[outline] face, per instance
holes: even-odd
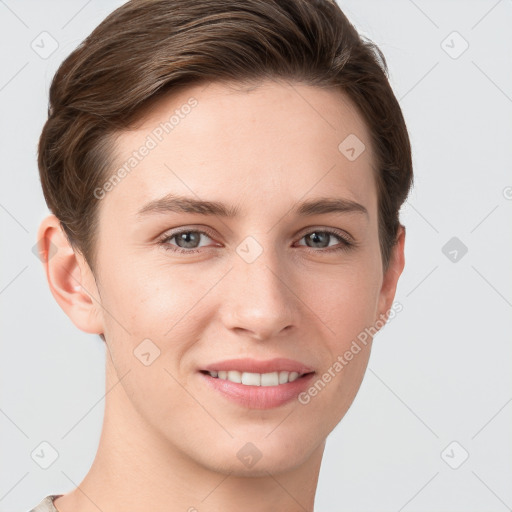
[[[397,277],[396,272],[387,281],[382,266],[378,235],[377,196],[368,128],[342,92],[297,84],[265,82],[247,91],[219,83],[192,87],[160,100],[135,129],[119,134],[116,143],[117,170],[138,151],[138,157],[99,193],[99,216],[97,284],[102,306],[96,304],[111,358],[108,362],[121,380],[131,405],[155,435],[204,467],[246,473],[236,453],[248,441],[262,454],[253,472],[281,471],[304,463],[345,415],[361,383],[370,352],[370,339],[348,360],[344,355],[361,333],[390,308]],[[246,371],[241,384],[214,377],[218,370]],[[291,382],[276,383],[280,374],[258,378],[258,374],[293,371],[304,375]],[[355,135],[365,146],[356,145],[354,154],[338,147],[347,137]],[[216,203],[194,207],[179,198]],[[253,387],[257,378],[269,385]],[[237,372],[227,375],[236,382]],[[223,360],[242,360],[223,365]]]

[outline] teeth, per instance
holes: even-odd
[[[261,386],[275,386],[279,384],[279,373],[277,372],[273,372],[271,373],[261,374]]]
[[[263,374],[247,372],[241,372],[234,370],[228,371],[209,371],[210,376],[229,381],[246,385],[257,386],[274,386],[294,381],[298,379],[300,375],[298,372],[292,372],[284,371],[267,373]]]
[[[241,383],[242,381],[242,376],[240,372],[236,371],[228,371],[227,374],[227,380],[238,383]]]
[[[241,375],[241,381],[239,381],[245,385],[260,386],[261,384],[261,374],[255,373],[243,372]],[[228,379],[229,377],[229,373],[231,373],[230,371],[228,374]],[[240,372],[235,372],[238,373]]]
[[[297,372],[291,372],[289,376],[289,382],[293,382],[295,380],[299,378],[299,373]]]

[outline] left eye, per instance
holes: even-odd
[[[341,243],[340,247],[335,247],[335,249],[328,249],[331,250],[346,250],[354,244],[347,238],[336,232],[327,230],[315,230],[308,233],[300,239],[307,239],[306,246],[314,248],[312,244],[319,243],[323,245],[327,240],[327,247],[329,247],[328,239],[337,238]]]

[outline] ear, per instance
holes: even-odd
[[[99,295],[93,273],[86,261],[80,253],[75,253],[66,236],[57,217],[53,214],[46,217],[40,224],[37,235],[39,255],[45,271],[50,290],[56,301],[73,323],[81,330],[88,333],[99,334],[104,332],[102,310]]]
[[[405,265],[404,244],[405,246],[405,227],[400,224],[398,231],[396,241],[391,253],[388,267],[383,276],[383,281],[379,297],[379,314],[383,316],[379,318],[387,318],[388,313],[392,307],[393,301],[395,296],[398,280],[402,272]]]

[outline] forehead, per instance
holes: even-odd
[[[134,215],[144,203],[170,193],[226,202],[244,214],[254,207],[262,208],[264,199],[267,212],[279,209],[272,206],[282,203],[293,203],[302,198],[338,195],[364,204],[370,212],[375,209],[374,164],[369,132],[362,118],[343,92],[295,83],[267,81],[252,87],[243,87],[234,83],[212,83],[183,88],[154,102],[141,120],[129,130],[120,133],[116,140],[116,165],[112,172],[124,167],[123,177],[107,195],[107,200],[101,205],[102,209]]]

